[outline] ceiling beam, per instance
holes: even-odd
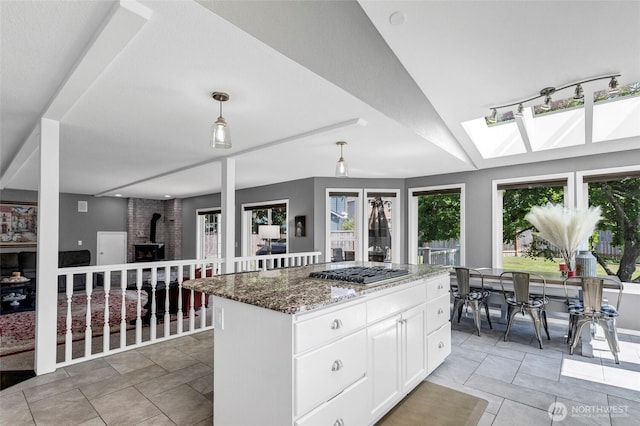
[[[71,70],[62,84],[42,113],[42,117],[58,121],[62,121],[64,117],[115,59],[139,32],[152,15],[151,9],[133,0],[122,0],[113,7],[111,14],[105,20],[92,39],[88,41],[86,49]],[[39,148],[39,121],[24,142],[0,179],[0,190],[8,187],[28,158],[35,154]]]

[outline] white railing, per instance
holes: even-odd
[[[63,290],[59,295],[56,315],[58,326],[56,341],[64,347],[63,351],[42,349],[55,358],[57,351],[56,368],[61,367],[213,328],[213,307],[205,294],[183,289],[182,284],[184,280],[205,276],[220,275],[222,260],[182,260],[95,266],[62,268],[58,269],[58,284]],[[242,272],[294,266],[302,266],[318,263],[321,252],[310,252],[259,256],[238,257],[233,259],[235,272]],[[56,319],[42,315],[37,320],[47,321]]]

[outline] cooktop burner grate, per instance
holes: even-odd
[[[346,267],[344,268],[312,272],[309,275],[310,278],[317,278],[331,280],[342,281],[360,284],[368,284],[380,281],[407,275],[409,271],[401,269],[394,269],[383,267]]]

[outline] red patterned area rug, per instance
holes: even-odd
[[[34,349],[35,337],[35,311],[27,311],[0,315],[0,356],[4,356]],[[74,294],[71,305],[73,341],[85,338],[87,303],[86,292]],[[95,289],[92,294],[91,301],[91,324],[93,337],[103,335],[105,300],[105,295],[102,289]],[[122,293],[109,293],[109,317],[110,333],[119,332],[122,316]],[[58,293],[57,339],[59,344],[65,342],[67,302],[65,293]],[[127,290],[125,296],[125,320],[127,324],[127,329],[132,329],[136,326],[129,325],[129,321],[136,319],[137,305],[137,291]],[[141,306],[145,304],[147,299],[146,292],[141,293]],[[141,316],[146,313],[146,309],[141,309]]]

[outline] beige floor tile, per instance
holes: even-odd
[[[98,417],[98,414],[91,404],[77,388],[69,391],[45,398],[34,402],[30,402],[30,408],[37,425],[52,425],[56,426],[69,425],[75,425],[83,423]]]
[[[92,400],[91,402],[107,425],[134,425],[138,423],[161,414],[160,410],[132,386]]]
[[[168,371],[173,371],[181,369],[197,363],[198,361],[181,351],[173,347],[167,348],[157,348],[152,345],[139,349],[138,352],[141,353],[152,361]]]
[[[92,419],[82,423],[80,423],[77,425],[75,426],[105,426],[106,424],[100,417],[96,417]]]
[[[213,403],[186,384],[178,387],[150,397],[151,401],[165,414],[174,422],[178,425],[192,425],[211,416],[213,412]]]
[[[93,383],[80,387],[80,389],[89,400],[141,383],[168,373],[163,368],[157,365],[152,365],[148,367],[132,371],[126,374],[113,376],[98,383]]]
[[[153,361],[148,358],[136,350],[131,350],[106,357],[104,360],[121,374],[123,374],[153,365]]]
[[[162,414],[158,415],[150,418],[136,424],[136,426],[175,426],[175,423],[169,419],[166,415]]]
[[[457,383],[464,384],[468,379],[477,369],[482,363],[451,354],[432,374],[445,377]]]
[[[33,425],[35,424],[24,395],[22,392],[16,392],[11,394],[0,396],[0,425],[4,424],[9,425],[9,424],[16,425]]]
[[[19,383],[6,389],[0,390],[0,396],[6,395],[12,393],[19,392],[23,390],[42,385],[56,381],[68,378],[69,376],[67,372],[63,369],[59,369],[56,371],[51,373],[40,375]]]
[[[551,418],[546,409],[543,410],[509,400],[505,400],[501,407],[492,424],[494,426],[512,426],[516,424],[519,426],[536,426],[551,425]]]
[[[160,377],[136,385],[136,388],[146,396],[150,396],[159,394],[201,377],[212,377],[213,370],[204,364],[198,363],[183,369],[175,371]]]
[[[119,374],[111,367],[104,367],[91,372],[87,372],[45,384],[25,389],[24,393],[29,403],[46,398],[71,389],[76,389],[91,383],[98,383],[108,378]]]
[[[511,383],[517,372],[521,364],[520,361],[502,357],[494,354],[489,354],[480,364],[475,371],[475,374],[477,374]]]
[[[489,354],[494,354],[504,358],[509,358],[515,360],[520,361],[524,359],[525,353],[519,350],[515,350],[507,348],[503,348],[493,345],[488,345],[480,343],[474,342],[465,341],[460,347],[466,350],[473,351],[477,351]]]
[[[199,377],[187,383],[190,386],[199,393],[204,395],[214,391],[213,390],[213,374],[210,375],[207,375]]]
[[[500,380],[475,374],[474,373],[464,386],[470,387],[505,398],[505,402],[508,400],[515,401],[536,408],[545,410],[555,401],[556,397],[549,393],[542,392],[521,386],[504,382]]]
[[[107,367],[111,366],[103,359],[105,358],[101,358],[72,365],[64,368],[70,376],[74,376],[80,374],[88,372],[101,368]]]

